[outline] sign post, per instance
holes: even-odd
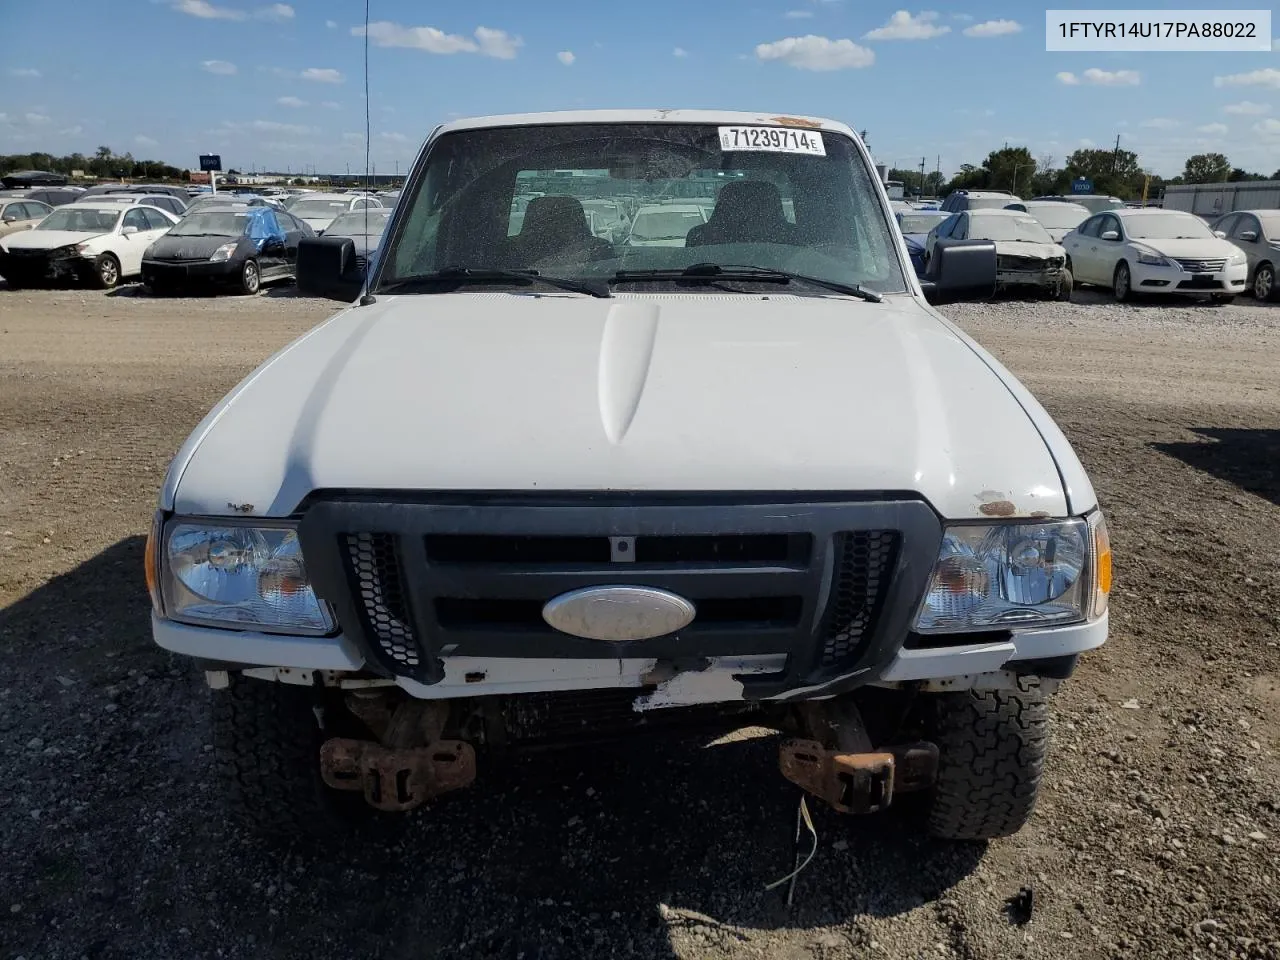
[[[210,177],[211,193],[216,196],[216,172],[222,171],[220,155],[199,155],[200,168],[202,172],[208,172]]]
[[[1092,193],[1094,186],[1091,179],[1084,177],[1076,177],[1071,184],[1071,189],[1073,194],[1088,194]]]

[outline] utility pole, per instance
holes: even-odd
[[[1115,176],[1118,168],[1118,155],[1120,147],[1120,134],[1117,134],[1115,149],[1113,153],[1112,176]]]
[[[925,194],[925,173],[926,157],[922,157],[920,169],[921,178],[920,183],[920,190],[919,195],[922,200]]]

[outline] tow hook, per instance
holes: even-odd
[[[839,812],[860,814],[877,812],[890,806],[896,794],[927,789],[933,785],[937,770],[938,749],[935,744],[924,742],[886,747],[879,751],[855,753],[823,747],[817,740],[789,739],[780,745],[779,763],[782,774],[807,792],[823,800]]]
[[[471,785],[476,775],[476,760],[474,748],[463,740],[440,740],[427,747],[393,749],[368,741],[348,739],[330,739],[321,746],[320,765],[323,781],[333,789],[362,791],[367,802],[377,809],[390,812],[401,812],[413,809],[435,796]]]

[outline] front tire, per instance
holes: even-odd
[[[101,289],[111,289],[119,284],[121,277],[121,269],[119,261],[113,254],[105,253],[95,259],[93,269],[93,276],[96,286]]]
[[[1113,295],[1116,302],[1122,303],[1132,300],[1132,284],[1130,268],[1126,262],[1122,261],[1117,266],[1113,278]]]
[[[261,287],[261,276],[257,262],[253,260],[247,260],[243,266],[240,274],[239,285],[241,292],[246,295],[252,296],[257,294]]]
[[[1252,290],[1255,297],[1258,301],[1263,302],[1276,298],[1278,293],[1275,270],[1274,266],[1269,263],[1260,264],[1255,273]]]
[[[1036,804],[1048,743],[1048,701],[1035,679],[1021,678],[1017,690],[973,691],[934,695],[934,738],[939,748],[938,775],[929,810],[928,829],[934,837],[951,840],[985,840],[1014,834],[1027,822]]]
[[[1064,269],[1062,275],[1055,299],[1062,301],[1070,301],[1074,285],[1074,279],[1069,269]]]
[[[319,750],[324,738],[313,710],[315,702],[311,688],[245,678],[232,674],[229,688],[213,691],[213,733],[217,770],[234,817],[256,832],[277,837],[307,837],[330,840],[347,835],[371,816],[373,810],[365,805],[362,794],[332,790],[322,780],[319,763]]]

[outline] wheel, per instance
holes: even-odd
[[[1069,269],[1064,269],[1058,290],[1055,298],[1060,301],[1070,301],[1074,283],[1073,277]]]
[[[1130,267],[1123,261],[1117,265],[1113,278],[1113,292],[1116,302],[1124,302],[1130,300],[1132,295]]]
[[[1277,288],[1275,277],[1275,267],[1269,263],[1260,264],[1255,273],[1252,290],[1256,299],[1260,301],[1267,301],[1277,296],[1280,292]]]
[[[930,802],[928,830],[935,837],[954,840],[982,840],[1014,834],[1027,822],[1034,808],[1043,770],[1048,738],[1048,703],[1036,680],[1022,678],[1016,691],[979,691],[934,695],[934,739],[939,748],[938,778]]]
[[[319,764],[319,748],[324,738],[313,711],[314,693],[311,688],[233,676],[229,688],[213,691],[213,735],[217,770],[234,816],[250,828],[267,835],[334,839],[350,833],[374,813],[364,802],[362,794],[332,790],[322,781]],[[326,710],[326,720],[338,712]]]
[[[242,292],[247,295],[254,295],[259,292],[261,285],[261,278],[258,265],[255,260],[247,260],[243,266],[241,271],[239,284]]]
[[[121,280],[121,270],[119,261],[113,254],[105,253],[95,259],[93,269],[93,278],[97,287],[104,289],[114,288]]]

